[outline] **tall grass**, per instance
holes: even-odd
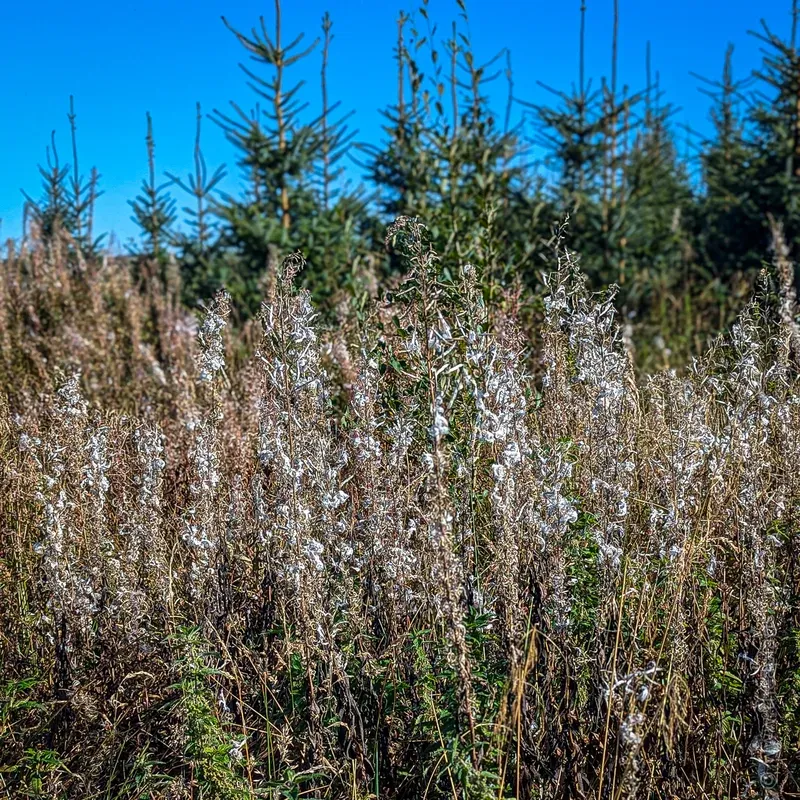
[[[57,245],[6,254],[0,283],[0,515],[0,791],[11,797],[106,798],[780,798],[800,793],[800,403],[792,268],[776,228],[776,271],[725,338],[683,372],[638,376],[615,315],[612,292],[592,295],[560,237],[546,278],[544,301],[532,311],[521,295],[486,287],[478,264],[443,273],[423,225],[401,217],[386,240],[406,261],[407,277],[376,300],[341,308],[336,328],[321,328],[307,293],[294,288],[303,257],[292,255],[272,275],[257,326],[233,327],[228,296],[218,293],[199,323],[179,307],[172,271],[130,270],[110,259],[68,265]]]

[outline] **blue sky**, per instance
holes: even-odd
[[[97,208],[97,229],[114,231],[122,242],[135,233],[127,200],[134,197],[146,172],[145,112],[153,114],[158,172],[186,173],[191,169],[196,101],[206,110],[226,109],[231,99],[250,109],[254,100],[237,65],[245,55],[219,18],[223,13],[236,28],[249,30],[263,13],[271,30],[274,18],[274,0],[216,1],[139,0],[122,2],[37,0],[7,4],[2,16],[3,46],[0,50],[0,120],[0,237],[20,235],[23,188],[38,197],[39,181],[36,164],[43,161],[53,128],[63,163],[71,160],[67,114],[70,94],[75,96],[82,173],[97,165],[105,193]],[[690,71],[714,78],[720,74],[727,43],[735,43],[734,74],[742,78],[759,63],[759,43],[745,33],[764,18],[774,31],[785,34],[789,27],[790,0],[672,0],[668,3],[620,0],[620,81],[638,89],[644,86],[646,41],[651,41],[653,69],[659,71],[667,99],[681,108],[674,121],[707,131],[708,102]],[[285,40],[305,30],[308,42],[317,37],[323,12],[330,11],[335,25],[329,72],[329,96],[356,112],[351,122],[361,141],[380,141],[380,109],[395,100],[396,76],[392,55],[398,10],[417,6],[382,0],[282,0]],[[577,79],[577,49],[580,0],[473,0],[469,3],[471,36],[478,60],[487,59],[506,46],[512,51],[516,95],[539,103],[548,97],[536,81],[566,89]],[[587,75],[598,77],[609,72],[613,0],[587,0]],[[224,188],[235,191],[238,182],[232,150],[212,121],[204,121],[204,151],[210,167],[227,162],[231,174]],[[316,54],[294,72],[306,80],[305,95],[314,109],[319,101],[319,58]],[[444,39],[459,11],[454,0],[430,0],[431,15]],[[496,91],[500,110],[507,87],[498,80]]]

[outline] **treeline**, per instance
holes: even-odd
[[[770,224],[781,223],[791,250],[800,236],[800,55],[796,47],[797,3],[793,3],[791,34],[784,40],[763,23],[756,35],[764,45],[761,69],[743,81],[734,79],[733,46],[725,54],[721,77],[699,79],[700,89],[709,94],[714,134],[704,139],[695,135],[692,153],[678,153],[673,112],[647,62],[647,78],[641,91],[620,85],[616,65],[618,8],[615,2],[611,74],[597,85],[586,79],[581,42],[578,83],[569,91],[552,88],[550,104],[532,105],[516,95],[510,54],[503,49],[490,63],[478,64],[467,32],[467,9],[461,0],[451,29],[443,34],[429,21],[427,0],[412,14],[400,13],[394,57],[397,67],[397,95],[384,110],[384,139],[377,145],[358,144],[340,105],[328,95],[327,72],[333,41],[331,18],[324,16],[321,36],[313,44],[282,29],[280,0],[276,0],[274,14],[247,34],[228,27],[257,66],[243,69],[257,101],[250,112],[232,103],[230,112],[210,114],[234,147],[244,189],[237,197],[218,191],[226,168],[208,168],[201,147],[202,112],[198,103],[197,136],[192,174],[158,176],[152,121],[147,115],[148,174],[131,208],[142,233],[135,255],[173,270],[185,303],[194,306],[224,284],[239,315],[253,316],[280,258],[299,249],[309,264],[304,280],[322,308],[333,309],[341,298],[370,294],[397,266],[382,244],[386,222],[402,214],[424,219],[448,270],[472,259],[486,265],[486,288],[536,285],[543,255],[551,253],[553,225],[569,217],[570,245],[581,254],[581,267],[596,285],[619,284],[621,305],[631,325],[649,334],[639,337],[645,350],[694,352],[707,334],[724,327],[741,305],[769,252]],[[86,258],[103,248],[91,219],[99,192],[96,169],[85,179],[79,171],[72,106],[73,158],[69,167],[49,153],[40,198],[27,198],[29,232],[46,240],[57,229],[71,234],[76,258]],[[321,60],[320,101],[294,77],[297,63],[306,59]],[[508,82],[506,108],[492,108],[486,84],[495,79]],[[355,189],[342,178],[347,158],[363,166],[365,182]]]

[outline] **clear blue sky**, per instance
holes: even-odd
[[[223,3],[212,0],[125,0],[121,2],[32,0],[5,3],[1,24],[0,77],[0,238],[20,235],[23,188],[38,197],[37,163],[43,161],[51,130],[55,128],[62,162],[70,161],[67,115],[69,94],[75,96],[82,173],[97,165],[106,195],[98,202],[97,223],[99,230],[113,230],[123,242],[136,232],[126,201],[135,195],[147,168],[144,141],[146,110],[154,116],[158,170],[185,173],[191,169],[196,100],[209,112],[214,108],[226,109],[231,98],[249,109],[254,103],[237,65],[245,54],[219,19],[223,12],[236,28],[249,30],[263,13],[272,29],[274,0],[240,0]],[[672,0],[658,4],[644,0],[620,0],[620,83],[643,88],[646,40],[652,42],[652,61],[669,101],[683,108],[674,120],[707,131],[708,103],[689,71],[712,77],[720,75],[727,42],[735,43],[734,73],[741,78],[759,63],[759,43],[745,33],[765,18],[775,32],[788,32],[790,0]],[[363,141],[377,142],[381,137],[379,109],[394,101],[396,80],[392,55],[398,10],[416,7],[391,0],[283,0],[285,40],[304,30],[309,41],[317,37],[323,12],[329,10],[335,23],[329,75],[329,95],[357,113],[352,121]],[[577,49],[580,0],[472,0],[469,5],[471,34],[478,59],[488,58],[505,46],[512,51],[516,95],[536,102],[546,97],[537,80],[566,90],[577,77]],[[587,0],[587,75],[599,77],[609,71],[613,0]],[[232,173],[224,188],[234,190],[238,184],[231,148],[211,121],[204,122],[204,149],[210,168],[225,161]],[[430,0],[431,14],[443,39],[459,13],[454,0]],[[308,81],[304,91],[313,108],[319,101],[319,61],[316,55],[294,72]],[[497,82],[500,109],[506,88]]]

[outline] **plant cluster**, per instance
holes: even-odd
[[[776,268],[727,334],[682,375],[670,370],[639,380],[610,292],[595,294],[557,231],[540,316],[533,330],[519,292],[500,286],[481,262],[439,257],[430,231],[414,218],[399,217],[385,239],[405,275],[372,301],[338,306],[336,325],[322,324],[308,291],[298,286],[306,262],[297,252],[273,267],[257,320],[237,329],[230,295],[219,291],[198,322],[180,306],[180,275],[171,263],[142,270],[106,257],[72,270],[65,245],[8,252],[0,282],[0,791],[9,797],[264,798],[782,798],[800,792],[800,478],[800,380],[793,271],[779,225],[774,227]]]

